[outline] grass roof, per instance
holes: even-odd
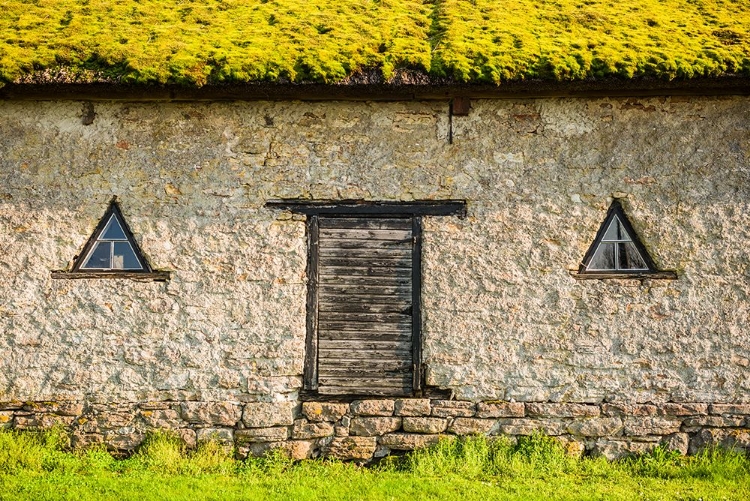
[[[220,83],[264,82],[338,82],[364,71],[381,73],[386,80],[402,69],[416,70],[434,78],[447,78],[461,82],[493,83],[529,79],[570,80],[615,77],[695,78],[738,74],[750,77],[750,0],[735,0],[333,0],[0,0],[0,83],[36,81],[109,81],[125,83],[202,85]]]

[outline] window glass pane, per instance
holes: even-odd
[[[98,239],[105,240],[126,240],[125,232],[122,228],[114,215],[112,215],[104,231]]]
[[[615,261],[614,257],[615,247],[616,244],[610,243],[601,243],[597,249],[588,266],[587,265],[587,270],[615,270]]]
[[[624,228],[618,217],[615,216],[602,239],[604,241],[632,241],[632,240]]]
[[[110,269],[111,243],[109,242],[98,242],[95,246],[89,257],[82,267],[88,269]]]
[[[612,241],[618,239],[618,219],[615,217],[611,222],[608,228],[603,237],[603,240]]]
[[[628,270],[638,270],[649,269],[641,255],[638,251],[634,243],[630,242],[622,243],[616,244],[619,246],[618,253],[619,269]]]
[[[143,269],[129,242],[114,242],[114,252],[112,260],[112,269]]]

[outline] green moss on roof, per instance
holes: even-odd
[[[616,1],[582,0],[443,0],[434,1],[390,0],[95,0],[0,0],[0,82],[48,79],[54,81],[114,81],[128,83],[168,83],[192,85],[262,81],[337,82],[361,71],[379,70],[386,79],[402,68],[465,82],[493,82],[539,78],[556,80],[645,76],[671,79],[736,74],[750,75],[750,2],[746,0],[638,0]]]

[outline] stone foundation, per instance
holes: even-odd
[[[150,430],[172,429],[191,447],[199,441],[212,439],[234,446],[238,457],[261,456],[271,449],[281,449],[297,460],[324,456],[366,462],[399,451],[406,451],[431,445],[443,438],[471,435],[519,437],[538,432],[559,438],[570,453],[600,455],[613,459],[630,454],[646,452],[660,444],[684,454],[692,454],[709,445],[750,449],[750,404],[664,403],[660,404],[479,402],[420,399],[356,400],[352,403],[306,402],[239,403],[235,402],[137,402],[117,404],[91,404],[73,401],[55,402],[0,402],[0,427],[20,429],[42,429],[60,425],[69,430],[75,447],[105,444],[110,450],[126,453],[135,449]]]

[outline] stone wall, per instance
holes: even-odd
[[[73,445],[81,448],[102,443],[112,450],[126,453],[135,449],[150,430],[172,430],[191,447],[201,440],[214,440],[233,446],[238,457],[261,456],[270,450],[280,448],[296,460],[324,456],[367,462],[395,452],[424,447],[458,436],[477,435],[515,437],[541,433],[558,438],[569,453],[600,455],[612,459],[648,451],[660,444],[683,454],[694,453],[707,445],[750,449],[750,404],[667,403],[663,404],[608,404],[493,402],[417,399],[356,400],[351,403],[316,402],[290,403],[184,402],[149,402],[106,404],[90,404],[83,402],[12,402],[0,404],[0,426],[34,430],[62,424],[71,431]]]
[[[85,436],[120,437],[129,444],[147,427],[147,411],[157,424],[190,431],[218,428],[225,435],[252,436],[236,427],[251,405],[290,406],[290,419],[303,419],[300,398],[305,333],[306,245],[303,218],[263,207],[268,199],[468,200],[468,218],[424,218],[422,307],[423,357],[428,385],[448,391],[466,405],[495,400],[523,407],[523,417],[498,417],[486,431],[519,431],[553,419],[556,433],[593,438],[570,424],[579,417],[538,416],[533,405],[565,403],[599,410],[583,428],[604,429],[619,443],[630,437],[663,437],[701,427],[746,432],[745,418],[712,413],[713,406],[750,404],[750,276],[747,215],[750,204],[750,99],[743,97],[667,97],[642,99],[545,99],[473,101],[470,116],[449,118],[446,102],[319,102],[171,103],[96,102],[94,121],[82,120],[86,107],[80,102],[0,102],[0,398],[3,420],[18,427],[44,425],[61,420]],[[118,195],[124,215],[154,268],[172,271],[168,283],[121,280],[52,280],[49,272],[70,267],[114,195]],[[677,270],[678,280],[576,281],[570,277],[592,241],[613,197],[620,199],[642,241],[660,268]],[[704,411],[652,432],[628,432],[625,418],[605,413],[605,404],[655,409],[654,423],[665,421],[657,409],[699,402]],[[14,402],[73,402],[73,410],[34,411]],[[348,439],[390,448],[384,437],[409,432],[398,415],[382,439]],[[256,429],[280,428],[270,438],[294,435],[293,421]],[[215,410],[190,412],[191,407],[212,409],[222,401],[232,419],[214,418]]]

